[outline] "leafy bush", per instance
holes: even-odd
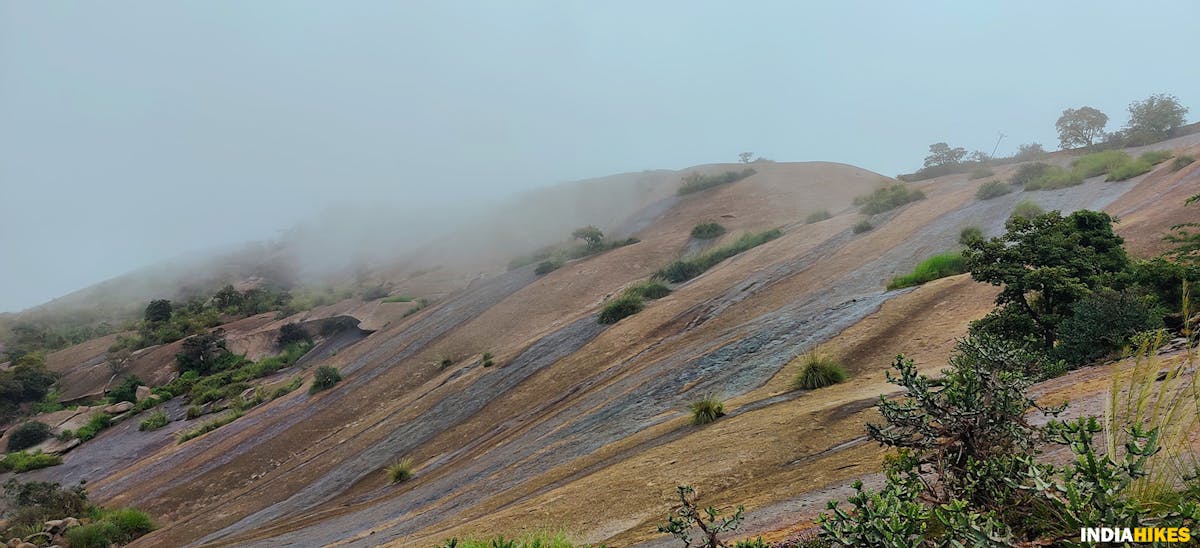
[[[725,415],[723,403],[714,395],[710,394],[704,396],[700,399],[693,402],[689,405],[692,415],[691,423],[694,425],[702,425],[714,422],[719,418]]]
[[[1072,163],[1072,169],[1083,178],[1095,177],[1106,173],[1113,169],[1131,161],[1130,155],[1118,150],[1106,150],[1085,155],[1076,159]]]
[[[870,223],[869,219],[863,219],[855,224],[852,229],[854,234],[859,234],[864,233],[873,229],[875,227]]]
[[[193,439],[228,424],[233,422],[244,415],[243,411],[235,409],[229,413],[206,422],[192,429],[182,431],[177,434],[177,442],[181,444],[191,439]]]
[[[136,392],[137,387],[142,385],[142,381],[135,376],[127,375],[118,386],[108,391],[107,395],[110,401],[114,403],[124,401],[137,403]]]
[[[1034,162],[1020,165],[1014,175],[1009,179],[1009,183],[1014,186],[1023,186],[1042,177],[1051,166],[1047,164],[1039,162]]]
[[[51,435],[51,427],[43,423],[35,421],[27,421],[16,427],[10,435],[7,445],[7,451],[20,451],[36,445],[48,439]]]
[[[114,535],[109,537],[114,543],[125,544],[154,530],[156,526],[146,513],[132,508],[121,508],[103,512],[99,521],[112,524],[116,530]]]
[[[402,483],[412,478],[413,474],[414,463],[413,459],[406,457],[386,467],[387,475],[391,484]]]
[[[696,173],[692,173],[684,176],[682,185],[677,189],[677,195],[684,195],[708,189],[713,187],[738,181],[755,174],[755,170],[751,168],[747,168],[741,171],[728,171],[720,174],[706,175]]]
[[[1016,205],[1013,211],[1010,215],[1010,219],[1017,218],[1032,219],[1046,212],[1042,207],[1032,200],[1023,200]]]
[[[990,181],[981,185],[976,192],[976,198],[980,200],[987,200],[1011,193],[1013,190],[1009,184],[999,181]]]
[[[166,414],[161,410],[157,410],[148,417],[139,423],[139,431],[151,431],[165,426],[168,424],[169,420]]]
[[[1152,164],[1141,159],[1137,159],[1122,164],[1111,169],[1106,177],[1106,181],[1123,181],[1151,171],[1154,168]]]
[[[982,240],[984,237],[983,230],[976,226],[969,226],[962,229],[959,236],[958,242],[963,245],[967,245],[973,241]]]
[[[1048,166],[1038,178],[1028,182],[1024,186],[1026,191],[1047,190],[1052,190],[1076,186],[1083,183],[1083,178],[1079,173],[1074,170],[1069,171],[1057,166]]]
[[[969,180],[975,180],[979,179],[993,176],[994,174],[993,170],[985,166],[981,166],[971,170],[969,173]]]
[[[114,542],[110,539],[120,533],[113,524],[105,522],[96,522],[68,529],[65,534],[68,543],[71,548],[109,548]]]
[[[494,366],[494,355],[490,352],[483,352],[481,359],[481,365],[486,368]]]
[[[0,461],[0,471],[11,471],[17,473],[22,473],[28,471],[61,464],[63,459],[60,456],[42,453],[40,450],[30,453],[31,452],[20,451],[9,453]]]
[[[924,199],[925,195],[920,190],[911,190],[903,184],[895,184],[875,190],[872,194],[856,197],[853,205],[859,205],[863,214],[872,215],[888,211],[912,202]]]
[[[627,294],[623,294],[615,298],[611,299],[605,303],[598,317],[599,324],[613,324],[628,316],[638,313],[645,307],[642,298],[636,295]]]
[[[811,390],[837,384],[845,381],[849,375],[845,368],[830,355],[819,351],[813,351],[805,354],[802,358],[802,369],[793,382],[793,388]]]
[[[85,425],[76,430],[76,436],[82,441],[87,441],[93,438],[102,430],[111,426],[111,416],[105,413],[97,413],[92,415]]]
[[[314,378],[309,390],[309,394],[314,394],[332,387],[339,382],[342,378],[338,369],[330,366],[319,366],[314,373]]]
[[[83,515],[88,508],[87,495],[81,486],[64,490],[59,483],[33,481],[29,482],[22,482],[15,479],[10,479],[3,484],[6,510],[5,514],[10,526],[34,526],[40,531],[45,521]]]
[[[1195,161],[1194,157],[1187,155],[1181,155],[1176,157],[1171,166],[1171,171],[1178,171],[1191,164]]]
[[[547,260],[539,263],[535,268],[534,273],[539,276],[547,274],[561,267],[563,263],[561,260]]]
[[[280,327],[279,333],[276,339],[276,344],[282,348],[295,343],[312,343],[312,337],[305,327],[296,323],[287,323]]]
[[[697,225],[693,228],[690,234],[692,238],[706,240],[716,238],[726,233],[726,228],[716,222],[706,222]]]
[[[911,273],[896,277],[887,285],[887,289],[891,290],[920,285],[933,280],[966,272],[966,266],[962,254],[958,252],[948,252],[932,256],[918,264]]]
[[[833,217],[827,209],[823,209],[809,214],[806,218],[806,224],[811,224],[825,220]]]
[[[186,409],[185,416],[187,420],[191,420],[199,417],[203,415],[204,413],[203,409],[197,405],[191,405]]]
[[[748,233],[743,235],[735,242],[714,249],[696,258],[688,260],[676,260],[655,274],[656,278],[664,279],[673,283],[680,283],[695,277],[724,260],[777,238],[783,234],[778,228],[759,233]]]
[[[1072,308],[1072,314],[1058,326],[1058,343],[1054,348],[1054,355],[1073,365],[1083,364],[1117,351],[1129,343],[1132,337],[1138,333],[1161,328],[1165,310],[1158,305],[1154,297],[1135,291],[1120,291],[1104,288],[1075,303]]]

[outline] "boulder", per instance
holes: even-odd
[[[141,401],[154,396],[154,394],[150,387],[140,385],[136,387],[135,395],[137,401]]]
[[[77,518],[73,517],[68,517],[63,519],[64,525],[64,529],[68,529],[82,525],[81,523]]]
[[[64,520],[60,519],[56,520],[49,520],[44,523],[43,531],[50,533],[52,535],[58,534],[60,532],[65,529]]]
[[[34,544],[26,542],[22,542],[18,544],[17,543],[16,548],[40,548],[35,544]]]
[[[106,406],[103,410],[103,412],[111,415],[116,415],[131,410],[135,405],[126,401],[122,401]]]

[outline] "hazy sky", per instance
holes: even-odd
[[[850,163],[891,175],[918,167],[931,141],[990,151],[1000,130],[1007,134],[1001,152],[1030,141],[1056,146],[1053,123],[1063,108],[1089,104],[1110,114],[1110,128],[1124,123],[1126,104],[1156,92],[1174,92],[1192,109],[1200,108],[1200,79],[1191,29],[1200,9],[1192,0],[1139,7],[1128,2],[777,2],[475,2],[56,2],[0,0],[0,311],[24,308],[100,280],[193,249],[267,237],[330,206],[360,203],[423,207],[465,197],[477,202],[534,186],[619,172],[732,160],[745,149],[779,161],[829,160]]]

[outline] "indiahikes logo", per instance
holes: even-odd
[[[1092,542],[1159,543],[1185,543],[1191,541],[1190,528],[1158,528],[1150,527],[1128,528],[1116,528],[1103,527],[1099,528],[1081,528],[1080,542]]]

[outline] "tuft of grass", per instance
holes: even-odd
[[[146,513],[133,508],[120,508],[103,512],[99,521],[111,524],[115,529],[115,534],[109,537],[113,542],[119,544],[125,544],[156,529],[156,525]]]
[[[109,548],[113,542],[110,538],[120,533],[115,526],[107,522],[96,522],[68,529],[65,534],[69,546],[73,548]]]
[[[1195,161],[1195,158],[1189,155],[1181,155],[1176,157],[1171,166],[1171,171],[1178,171],[1191,164]]]
[[[1072,171],[1085,179],[1107,173],[1111,170],[1131,161],[1130,157],[1127,153],[1117,150],[1108,150],[1084,155],[1072,161]]]
[[[412,302],[416,299],[409,296],[401,295],[384,298],[381,302],[386,303],[403,303]]]
[[[714,249],[698,257],[687,260],[680,259],[673,262],[656,273],[654,277],[674,283],[680,283],[694,278],[724,260],[780,237],[783,233],[778,229],[772,229],[763,232],[743,234],[737,241]]]
[[[1012,187],[1007,183],[1000,181],[993,180],[982,184],[978,189],[976,193],[976,198],[980,200],[987,200],[1008,194],[1013,191]]]
[[[412,458],[405,457],[386,467],[386,472],[391,484],[401,483],[407,481],[413,477],[414,462]]]
[[[1027,219],[1031,219],[1045,213],[1045,210],[1035,202],[1027,199],[1020,202],[1015,206],[1009,218],[1021,217]]]
[[[801,370],[793,382],[793,388],[811,390],[820,388],[843,382],[849,377],[847,370],[828,354],[820,351],[814,351],[804,354],[801,358],[803,366]]]
[[[672,292],[667,286],[656,280],[648,280],[629,287],[624,293],[633,295],[646,300],[652,300],[661,298],[668,295]]]
[[[725,227],[715,222],[707,222],[696,225],[693,229],[690,234],[692,238],[704,240],[713,239],[725,234],[727,231]]]
[[[958,242],[963,245],[967,245],[975,241],[982,240],[984,236],[982,229],[976,226],[969,226],[962,229],[959,236]]]
[[[483,352],[481,362],[482,367],[492,367],[494,364],[494,355],[490,352]]]
[[[706,175],[696,173],[692,173],[684,176],[682,184],[677,190],[678,195],[684,195],[735,182],[755,174],[755,170],[751,168],[747,168],[740,171],[728,171],[720,174]]]
[[[332,387],[342,380],[339,370],[330,366],[319,366],[314,373],[314,378],[309,390],[309,394],[314,394]]]
[[[887,290],[892,290],[920,285],[933,280],[966,272],[966,266],[962,254],[958,252],[946,252],[929,257],[917,265],[911,273],[893,278],[887,286]]]
[[[303,383],[303,378],[298,375],[291,378],[289,382],[276,388],[270,398],[275,399],[284,396],[300,387]]]
[[[1139,156],[1139,160],[1146,161],[1152,165],[1156,165],[1174,157],[1173,152],[1166,150],[1157,150],[1155,151],[1149,151],[1145,152]]]
[[[913,190],[902,184],[894,184],[876,190],[870,194],[854,198],[854,205],[859,205],[863,214],[872,215],[888,211],[912,202],[925,199],[925,195],[919,190]]]
[[[723,403],[714,394],[709,394],[693,402],[689,405],[692,415],[691,424],[696,425],[702,425],[714,422],[721,417],[725,415]]]
[[[185,415],[187,420],[191,420],[199,417],[204,414],[203,410],[200,406],[196,405],[191,405],[186,409],[186,413]]]
[[[644,304],[643,299],[636,295],[625,293],[605,303],[598,317],[598,322],[602,324],[612,324],[616,323],[622,319],[637,313],[644,309]]]
[[[1150,163],[1139,158],[1139,159],[1124,163],[1110,170],[1105,180],[1108,181],[1123,181],[1146,173],[1152,170],[1154,166]]]
[[[62,463],[62,458],[56,455],[46,454],[38,450],[33,452],[19,451],[6,454],[0,461],[0,472],[4,472],[11,471],[15,473],[22,473],[27,471],[39,469],[57,465]]]
[[[217,429],[236,420],[244,415],[244,411],[235,410],[221,417],[216,418],[206,422],[194,428],[180,432],[177,437],[178,443],[181,444],[185,442]]]
[[[1021,165],[1009,180],[1009,183],[1014,186],[1024,186],[1042,177],[1052,166],[1039,162],[1035,162]]]
[[[91,417],[85,425],[76,430],[76,437],[81,441],[87,441],[93,438],[102,430],[110,426],[112,417],[105,413],[98,413],[91,416]]]
[[[875,225],[872,225],[868,219],[863,219],[854,225],[852,231],[853,229],[854,234],[859,234],[864,233],[873,229]]]
[[[969,180],[975,180],[993,176],[994,174],[993,170],[985,166],[981,166],[974,169],[969,173]]]
[[[139,423],[139,431],[151,431],[165,426],[168,424],[169,420],[166,414],[161,410],[157,410],[148,417]]]
[[[825,220],[833,217],[827,209],[823,209],[818,211],[813,212],[808,215],[805,220],[806,224],[811,224]]]
[[[1024,186],[1026,191],[1047,190],[1054,190],[1078,185],[1083,183],[1083,177],[1074,170],[1067,170],[1057,166],[1047,166],[1040,176],[1028,182]]]

